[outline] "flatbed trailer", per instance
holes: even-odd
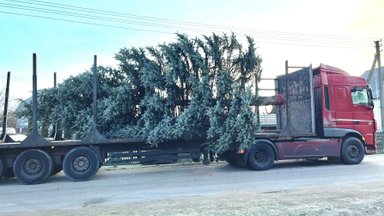
[[[376,125],[372,111],[373,107],[371,91],[365,79],[350,76],[342,70],[324,65],[314,70],[310,67],[276,78],[278,93],[283,96],[284,104],[277,109],[278,132],[254,133],[254,141],[250,147],[245,149],[236,148],[220,153],[219,157],[234,165],[248,166],[256,170],[265,170],[271,168],[275,160],[306,158],[336,158],[347,164],[359,164],[363,159],[365,154],[375,153],[376,149],[375,137]],[[44,182],[48,177],[57,173],[62,170],[67,176],[76,181],[90,180],[96,174],[100,166],[105,162],[109,154],[113,154],[129,163],[153,164],[160,163],[171,163],[183,158],[190,158],[195,161],[199,161],[202,154],[204,164],[209,164],[210,155],[206,140],[167,140],[154,145],[143,139],[107,139],[99,133],[96,127],[96,55],[94,64],[93,119],[93,129],[81,140],[47,140],[40,135],[37,130],[37,111],[36,56],[34,53],[33,58],[33,99],[32,114],[33,131],[23,142],[5,142],[0,144],[0,177],[5,178],[16,176],[21,182],[28,184],[36,184]],[[277,96],[271,101],[276,100],[280,106],[282,97]],[[362,100],[357,97],[361,94],[364,96]],[[286,72],[288,67],[286,62]]]
[[[189,158],[195,161],[199,161],[203,153],[204,157],[203,164],[209,164],[208,153],[205,149],[205,140],[169,140],[152,145],[147,140],[138,138],[118,139],[108,139],[99,133],[96,127],[96,76],[96,55],[94,65],[94,85],[93,110],[94,120],[92,129],[82,140],[57,140],[47,139],[41,136],[37,130],[37,96],[36,55],[33,53],[33,80],[32,133],[24,140],[20,142],[13,142],[9,136],[4,136],[4,142],[0,144],[0,178],[7,178],[15,176],[22,182],[28,184],[36,184],[41,183],[49,177],[63,170],[67,176],[76,181],[82,181],[91,179],[97,172],[99,168],[103,163],[107,162],[108,156],[112,154],[128,163],[150,164],[169,163],[175,162],[180,159]]]
[[[109,154],[114,154],[114,157],[118,157],[118,154],[124,152],[121,156],[126,163],[139,164],[149,164],[170,163],[175,162],[180,159],[190,158],[194,161],[199,161],[203,150],[201,147],[204,143],[200,140],[189,141],[181,140],[171,140],[166,142],[160,143],[155,147],[143,140],[139,139],[112,139],[95,142],[86,142],[79,140],[73,140],[51,141],[42,145],[36,145],[32,146],[27,143],[4,143],[0,144],[0,170],[3,178],[16,176],[18,179],[27,184],[34,184],[43,182],[50,176],[64,170],[65,174],[74,180],[79,181],[87,180],[93,177],[97,172],[99,168],[106,160]],[[209,164],[207,156],[204,164]]]

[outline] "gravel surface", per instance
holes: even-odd
[[[328,215],[384,215],[384,155],[372,155],[366,157],[361,164],[353,166],[343,165],[326,161],[291,161],[276,164],[271,170],[260,172],[232,167],[224,163],[219,163],[208,166],[193,163],[143,167],[139,166],[109,167],[101,169],[95,179],[85,182],[72,182],[61,173],[56,176],[50,178],[48,182],[40,185],[23,185],[15,179],[10,179],[2,182],[0,186],[1,192],[0,215],[5,216],[38,215],[42,216],[61,215],[173,215]]]

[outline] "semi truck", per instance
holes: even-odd
[[[346,72],[338,68],[323,64],[316,68],[308,67],[289,67],[286,61],[286,71],[285,75],[277,77],[275,83],[277,94],[284,96],[284,102],[276,110],[277,122],[279,131],[272,133],[255,133],[255,141],[250,149],[233,149],[226,152],[222,155],[225,160],[232,164],[247,165],[256,170],[265,170],[271,168],[276,160],[307,158],[327,158],[331,160],[337,159],[346,164],[359,164],[366,154],[374,154],[376,150],[375,136],[376,124],[373,113],[372,91],[364,78],[351,76]],[[288,73],[289,68],[302,68],[292,73]]]
[[[375,138],[376,124],[373,114],[373,106],[371,89],[363,78],[351,76],[343,70],[323,64],[313,70],[311,66],[301,68],[294,72],[288,73],[288,64],[286,61],[286,73],[275,79],[276,96],[269,98],[268,103],[276,105],[277,130],[265,132],[261,131],[255,131],[253,144],[247,149],[229,149],[219,154],[217,158],[222,158],[232,165],[247,166],[255,170],[265,170],[271,168],[275,161],[288,159],[319,158],[339,159],[346,164],[359,164],[363,159],[365,154],[373,154],[376,150]],[[82,140],[71,140],[47,139],[41,136],[38,131],[37,114],[37,92],[36,55],[33,53],[33,61],[32,132],[26,139],[20,142],[15,142],[7,136],[3,136],[5,141],[0,144],[0,175],[2,179],[16,176],[24,184],[38,184],[43,182],[48,178],[63,170],[66,176],[75,181],[84,181],[92,178],[110,155],[121,156],[129,163],[153,164],[158,163],[169,163],[184,158],[189,158],[198,162],[203,155],[203,164],[209,164],[212,153],[207,147],[207,140],[167,140],[160,143],[156,146],[151,145],[144,139],[133,138],[115,139],[107,139],[96,128],[96,104],[97,100],[96,89],[96,55],[94,63],[93,106],[94,117],[92,130]]]

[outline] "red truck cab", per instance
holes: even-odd
[[[306,67],[288,74],[288,64],[286,63],[286,74],[276,78],[275,82],[276,94],[284,97],[284,102],[276,106],[277,131],[273,133],[256,133],[254,143],[247,149],[234,150],[225,152],[223,156],[227,161],[241,165],[247,165],[256,170],[262,170],[269,169],[276,160],[311,158],[320,158],[337,159],[346,164],[359,164],[363,159],[365,154],[371,154],[376,152],[375,134],[376,130],[376,123],[374,119],[373,109],[372,92],[366,80],[360,77],[352,76],[340,69],[322,64],[318,68]]]
[[[350,76],[347,72],[332,66],[321,64],[320,67],[313,70],[313,80],[316,122],[316,132],[319,137],[344,137],[349,133],[353,134],[357,133],[360,139],[365,142],[366,153],[376,153],[375,139],[376,125],[373,112],[372,92],[366,80],[361,77]]]

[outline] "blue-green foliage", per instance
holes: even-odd
[[[256,53],[255,45],[252,38],[246,37],[246,47],[239,42],[234,34],[212,35],[194,39],[182,34],[177,34],[177,40],[172,43],[160,45],[156,47],[138,48],[123,48],[114,56],[119,62],[118,70],[103,66],[98,68],[98,129],[109,138],[129,138],[133,137],[147,139],[150,143],[154,144],[171,139],[204,139],[211,143],[210,147],[220,153],[230,148],[245,148],[251,144],[253,137],[253,133],[257,130],[256,117],[251,104],[251,98],[250,81],[258,80],[261,73],[261,59]],[[39,98],[42,108],[40,121],[49,124],[56,120],[61,121],[67,136],[81,137],[89,131],[92,127],[91,109],[92,105],[92,73],[88,71],[67,79],[55,89],[47,89]]]

